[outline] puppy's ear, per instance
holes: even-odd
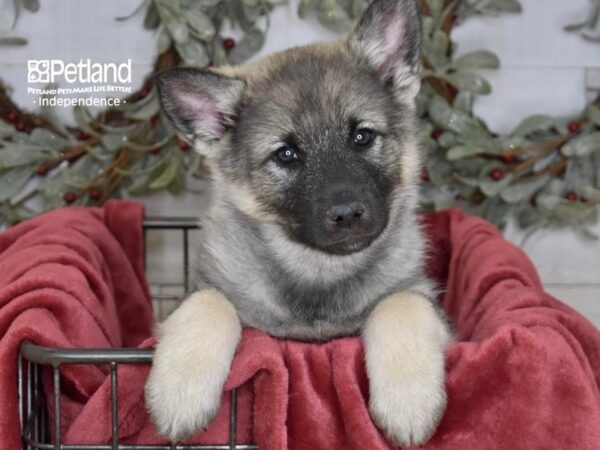
[[[385,81],[391,83],[398,98],[412,101],[418,92],[419,86],[419,76],[421,53],[421,26],[419,9],[416,0],[374,0],[354,26],[347,38],[347,42],[351,51],[366,59],[369,63]]]
[[[159,95],[163,109],[177,131],[193,143],[206,143],[220,139],[225,134],[226,130],[234,125],[235,113],[244,91],[245,83],[239,79],[226,77],[210,71],[190,68],[175,68],[157,74],[157,84]]]

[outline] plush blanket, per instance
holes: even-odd
[[[21,447],[17,400],[17,356],[20,343],[27,338],[40,345],[55,347],[109,347],[136,346],[151,333],[153,323],[150,298],[144,276],[142,228],[143,208],[137,203],[111,201],[103,208],[67,208],[42,215],[13,227],[0,234],[0,450],[15,450]],[[65,432],[87,405],[108,374],[107,367],[66,366],[62,372],[65,392],[62,398]]]
[[[586,319],[544,292],[535,270],[523,252],[507,242],[490,224],[457,211],[425,215],[424,226],[430,239],[429,272],[446,289],[440,299],[456,328],[457,342],[450,347],[447,357],[448,408],[439,429],[425,449],[600,449],[600,332]],[[130,204],[111,203],[103,210],[68,210],[55,212],[21,225],[0,236],[0,372],[0,450],[17,448],[18,436],[15,384],[15,361],[18,341],[25,337],[43,345],[90,346],[137,345],[149,332],[149,304],[142,274],[139,210]],[[238,442],[256,442],[262,450],[305,449],[375,450],[391,448],[367,415],[368,387],[360,338],[341,338],[320,345],[274,339],[257,330],[245,329],[225,390],[238,387]],[[83,369],[62,372],[71,389],[63,394],[65,442],[73,443],[110,443],[110,381],[102,370]],[[143,404],[143,387],[149,367],[127,365],[119,367],[119,433],[122,443],[164,443],[154,432]],[[229,398],[225,391],[221,411],[210,427],[189,442],[227,443]],[[155,342],[149,337],[141,346],[152,346]]]

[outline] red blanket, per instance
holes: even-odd
[[[449,349],[447,360],[448,409],[436,434],[424,449],[600,449],[600,332],[580,315],[543,292],[537,274],[526,256],[484,221],[451,211],[427,215],[424,222],[431,242],[429,273],[447,288],[442,300],[457,330],[458,342]],[[45,345],[81,346],[134,345],[149,334],[149,305],[141,271],[141,249],[139,239],[139,211],[129,203],[122,209],[114,202],[101,211],[69,210],[55,212],[16,227],[0,237],[0,403],[0,450],[18,448],[15,382],[15,356],[19,340],[26,337]],[[367,408],[368,385],[363,365],[362,347],[358,338],[342,338],[321,345],[274,339],[256,330],[247,329],[238,351],[225,389],[238,387],[238,433],[240,442],[255,442],[264,450],[301,449],[391,449],[369,419]],[[66,443],[106,443],[110,441],[109,381],[100,369],[62,373],[71,379],[71,391],[63,396]],[[138,366],[119,367],[119,436],[124,443],[163,443],[154,433],[143,405],[143,386],[149,368]],[[225,394],[221,411],[212,425],[192,442],[227,443],[229,398]],[[119,214],[131,216],[119,223]]]
[[[103,209],[68,208],[48,213],[18,225],[0,234],[0,450],[13,450],[21,448],[17,401],[17,354],[21,341],[27,339],[41,345],[59,347],[105,347],[136,346],[152,332],[151,305],[143,271],[143,246],[141,223],[144,209],[139,204],[130,202],[108,202]],[[103,367],[64,366],[63,385],[72,389],[63,396],[64,430],[85,408],[86,400],[91,397],[107,376],[107,369]]]

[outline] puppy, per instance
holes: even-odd
[[[157,79],[163,109],[177,131],[189,139],[210,167],[214,185],[213,205],[202,220],[195,272],[195,290],[159,328],[160,340],[146,388],[146,400],[158,431],[174,441],[188,437],[209,424],[218,411],[222,392],[243,326],[255,327],[277,337],[306,340],[323,340],[361,333],[364,342],[370,389],[369,407],[373,420],[392,442],[403,445],[422,444],[432,435],[445,410],[444,351],[450,339],[449,327],[435,304],[434,287],[424,274],[424,243],[416,215],[420,161],[416,133],[415,98],[419,90],[420,44],[420,17],[415,0],[375,0],[345,38],[337,42],[290,49],[245,66],[208,69],[177,68],[161,73]]]

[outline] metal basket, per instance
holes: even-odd
[[[117,366],[125,364],[151,364],[154,350],[133,348],[79,349],[51,348],[38,346],[29,342],[23,342],[18,358],[18,402],[23,444],[23,448],[27,450],[39,449],[58,450],[121,450],[126,449],[149,450],[219,450],[234,449],[243,450],[258,449],[257,445],[245,444],[238,444],[236,439],[237,413],[237,403],[236,390],[231,390],[229,443],[218,445],[196,445],[175,443],[168,445],[137,445],[120,443],[118,439],[118,387]],[[110,369],[111,390],[112,444],[65,444],[61,442],[61,412],[60,393],[61,389],[60,366],[69,364],[77,364],[108,365]],[[182,236],[183,274],[183,282],[178,286],[181,293],[186,292],[189,286],[189,232],[198,228],[196,218],[147,218],[144,222],[144,245],[147,234],[153,230],[173,230],[180,231]],[[50,425],[41,380],[41,371],[44,366],[53,369],[54,422]],[[172,310],[180,299],[180,295],[166,295],[160,291],[152,294],[156,316],[162,320],[167,315],[168,309]],[[54,431],[54,441],[51,440],[50,426]],[[171,303],[171,308],[162,308],[167,303]]]

